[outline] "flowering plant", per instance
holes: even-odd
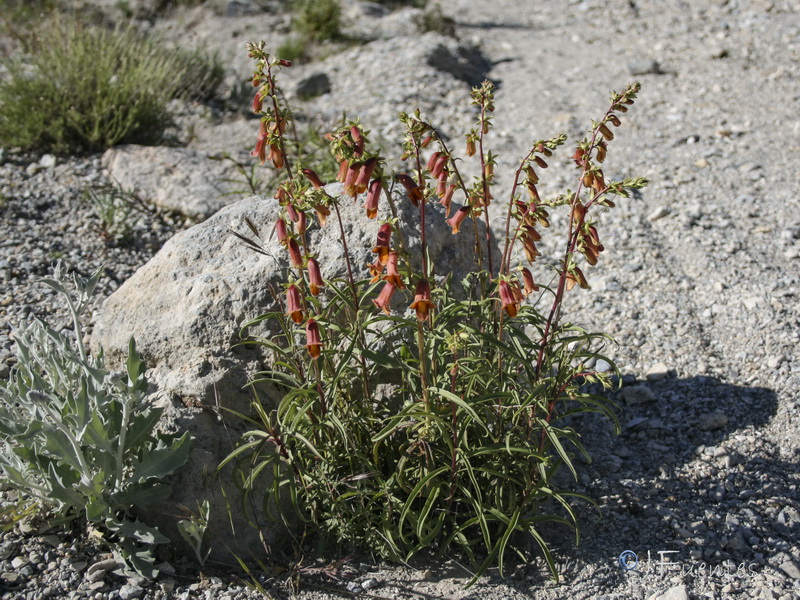
[[[335,195],[310,166],[293,163],[284,140],[290,115],[277,91],[275,71],[290,64],[270,56],[262,43],[248,45],[255,62],[253,110],[262,116],[254,155],[285,174],[276,196],[283,209],[274,229],[292,265],[280,309],[258,318],[278,321],[281,333],[261,341],[275,356],[271,367],[261,375],[281,388],[283,396],[275,409],[256,402],[257,425],[225,461],[238,461],[244,469],[243,486],[254,491],[259,474],[272,473],[271,495],[288,494],[299,515],[327,537],[401,561],[423,549],[459,547],[477,567],[476,578],[494,563],[502,569],[508,551],[517,548],[521,532],[534,538],[556,578],[555,566],[540,527],[545,522],[559,522],[578,532],[577,520],[568,500],[579,495],[555,489],[552,476],[563,465],[574,474],[573,451],[587,454],[566,417],[588,411],[604,413],[617,425],[610,400],[588,392],[588,383],[610,388],[614,373],[590,369],[608,339],[566,323],[560,315],[564,297],[575,286],[589,288],[582,264],[595,265],[603,250],[594,216],[614,206],[613,196],[625,196],[648,183],[644,179],[606,180],[602,167],[613,132],[636,97],[638,83],[612,95],[610,107],[571,156],[578,171],[576,190],[549,199],[539,193],[539,177],[567,136],[535,141],[517,167],[506,204],[504,237],[497,245],[490,228],[494,200],[496,156],[486,148],[494,110],[493,85],[487,82],[472,91],[472,103],[477,109],[477,125],[466,137],[466,155],[477,160],[475,181],[466,183],[458,159],[443,135],[418,112],[399,115],[405,129],[401,159],[409,166],[408,173],[391,174],[384,158],[370,147],[367,130],[357,122],[348,122],[328,136],[343,192]],[[437,256],[432,256],[426,240],[430,228],[445,225],[454,236],[470,221],[474,226],[474,270],[460,283],[436,276]],[[377,218],[379,203],[387,202],[393,216],[380,225],[365,278],[352,260],[340,212],[342,202],[364,201],[364,219]],[[568,210],[564,249],[551,286],[535,279],[531,270],[539,254],[540,231],[550,226],[550,211],[561,208]],[[324,280],[306,232],[315,218],[319,227],[337,227],[344,254],[346,277],[338,281]],[[399,223],[399,202],[411,203],[418,218],[419,256],[411,257]],[[443,205],[447,224],[432,222],[432,203]],[[259,241],[237,232],[245,242],[258,250]],[[407,311],[396,308],[402,295],[407,295]]]

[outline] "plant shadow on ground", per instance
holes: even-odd
[[[583,441],[593,460],[591,464],[575,464],[581,481],[577,485],[565,468],[558,476],[564,488],[581,492],[598,502],[597,508],[576,500],[574,505],[581,528],[581,543],[575,546],[575,537],[564,527],[548,524],[540,529],[554,553],[561,576],[560,587],[565,590],[578,580],[590,577],[595,591],[617,589],[636,581],[638,574],[624,571],[617,560],[623,551],[631,550],[644,559],[650,550],[653,563],[659,559],[659,551],[677,551],[667,559],[687,569],[690,564],[722,565],[726,561],[760,565],[758,553],[766,558],[778,550],[765,544],[767,538],[793,539],[797,534],[763,513],[775,498],[791,499],[795,494],[788,487],[800,483],[796,465],[780,459],[777,447],[758,433],[777,414],[778,396],[771,389],[731,385],[706,376],[683,379],[670,378],[645,384],[656,398],[646,403],[622,407],[619,413],[623,433],[615,435],[609,422],[598,415],[586,415],[569,424],[584,433]],[[485,597],[485,578],[473,589],[463,589],[471,576],[466,559],[430,555],[415,558],[409,565],[417,572],[407,574],[402,582],[385,581],[385,585],[414,599],[435,598],[441,589],[415,589],[419,583],[444,584],[462,600],[478,600]],[[489,581],[502,582],[528,595],[553,583],[543,559],[531,540],[529,547],[530,563],[509,555],[503,581],[494,567],[488,571]],[[713,429],[705,430],[698,425],[715,413],[727,417],[725,424],[719,416]],[[751,442],[742,439],[753,438],[755,445],[748,457],[736,451]],[[725,514],[737,516],[739,525],[726,523]],[[325,589],[332,593],[339,585],[327,579]],[[689,553],[699,550],[703,555],[697,559]],[[674,573],[663,574],[665,584]],[[696,464],[702,455],[702,467]]]
[[[701,562],[713,566],[729,561],[759,565],[774,552],[790,549],[766,544],[768,537],[789,540],[798,535],[763,513],[779,497],[789,505],[794,494],[790,488],[800,483],[795,463],[781,459],[778,447],[758,432],[777,414],[778,395],[770,389],[727,384],[709,377],[699,376],[686,379],[670,378],[646,384],[656,398],[649,402],[625,407],[619,412],[623,432],[616,437],[607,422],[590,414],[574,425],[583,433],[583,441],[594,461],[578,471],[585,473],[579,486],[563,478],[564,487],[575,488],[598,501],[599,509],[586,505],[576,506],[581,526],[581,543],[576,548],[573,538],[561,535],[562,543],[554,543],[554,553],[562,557],[561,570],[565,585],[589,573],[599,588],[608,590],[624,582],[628,574],[617,562],[621,553],[630,549],[642,560],[650,551],[652,561],[658,561],[659,551],[673,552],[668,559],[685,566]],[[547,576],[538,560],[534,580],[536,586],[544,582]],[[740,453],[744,446],[751,450],[748,456]],[[738,522],[726,521],[726,515],[733,515]]]

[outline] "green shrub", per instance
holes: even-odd
[[[154,431],[161,413],[144,400],[148,389],[144,365],[131,338],[125,374],[119,377],[106,370],[103,356],[89,357],[84,347],[80,318],[90,301],[101,271],[84,278],[73,274],[71,291],[62,262],[57,264],[53,278],[43,282],[64,296],[73,320],[73,337],[37,319],[15,333],[18,362],[8,382],[0,382],[0,482],[22,494],[21,505],[29,510],[32,503],[53,522],[82,522],[105,535],[118,556],[144,576],[154,577],[154,547],[169,540],[155,529],[134,518],[133,513],[165,499],[172,493],[166,478],[186,463],[190,444],[189,435],[171,436]]]
[[[207,97],[213,93],[223,75],[217,61],[182,51],[171,50],[156,42],[146,40],[131,29],[106,30],[98,27],[82,26],[71,19],[51,20],[37,30],[30,44],[30,56],[9,62],[9,78],[0,84],[0,141],[3,145],[56,153],[97,152],[120,143],[161,143],[173,122],[169,109],[169,101],[178,97]]]
[[[294,7],[295,15],[292,22],[294,28],[304,39],[315,42],[321,42],[339,39],[341,35],[341,9],[338,0],[296,0]]]
[[[274,166],[284,179],[276,195],[284,210],[274,230],[286,248],[291,266],[279,310],[260,316],[254,323],[270,320],[275,336],[250,340],[270,350],[274,365],[261,375],[285,392],[276,409],[254,404],[261,425],[247,433],[228,459],[242,465],[242,486],[251,489],[262,472],[274,475],[270,494],[290,496],[300,516],[326,537],[399,561],[429,547],[445,554],[459,548],[476,567],[476,578],[494,564],[502,569],[509,550],[524,555],[520,540],[526,535],[538,544],[555,578],[557,572],[541,528],[546,522],[562,524],[578,534],[578,522],[569,501],[585,497],[556,488],[555,474],[563,465],[577,478],[573,454],[588,456],[569,417],[598,411],[617,425],[612,401],[590,391],[589,384],[611,387],[614,373],[592,369],[608,339],[567,323],[562,312],[564,298],[574,287],[589,288],[583,264],[594,265],[602,252],[596,216],[614,207],[612,196],[624,196],[648,183],[643,179],[606,180],[603,166],[612,132],[637,95],[638,83],[612,96],[609,108],[571,155],[577,170],[575,191],[547,198],[539,194],[539,177],[567,136],[534,141],[513,172],[513,186],[500,210],[505,218],[505,236],[496,249],[490,236],[475,235],[474,271],[463,280],[436,285],[437,257],[429,254],[425,239],[429,228],[445,226],[456,236],[466,218],[489,225],[498,201],[493,198],[496,156],[487,148],[494,105],[492,83],[473,88],[472,101],[478,115],[476,127],[466,135],[466,159],[458,158],[444,136],[418,112],[400,114],[406,129],[402,157],[410,173],[389,174],[384,158],[370,148],[368,133],[355,121],[330,133],[331,151],[341,166],[337,177],[344,184],[342,197],[330,195],[316,172],[288,154],[285,136],[290,115],[275,87],[274,70],[287,63],[270,57],[262,44],[249,46],[257,64],[255,109],[263,118],[254,155]],[[375,218],[378,202],[388,202],[394,217],[381,225],[369,278],[361,279],[349,256],[349,242],[339,216],[339,202],[352,202],[359,197],[365,202],[366,218]],[[342,281],[324,281],[304,228],[316,213],[320,226],[334,227],[343,247],[348,276]],[[549,286],[530,272],[539,254],[536,244],[555,210],[565,211],[563,250]],[[396,220],[398,212],[390,188],[396,183],[406,190],[405,201],[418,207],[421,257],[410,257]],[[392,298],[414,289],[409,315],[394,311]],[[445,223],[432,223],[427,205],[437,200],[451,216]],[[471,156],[478,174],[469,185],[460,174]],[[260,240],[237,233],[251,248],[260,249]]]

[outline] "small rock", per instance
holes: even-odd
[[[652,222],[668,216],[670,213],[670,209],[664,206],[659,206],[650,213],[647,217],[648,220]]]
[[[710,431],[722,429],[728,424],[728,417],[721,413],[715,412],[702,415],[698,418],[697,423],[698,427],[703,431]]]
[[[164,579],[159,582],[160,588],[166,593],[171,593],[175,588],[176,584],[175,580],[171,579]]]
[[[353,594],[359,594],[364,591],[362,585],[356,582],[348,582],[346,586],[347,591]]]
[[[369,578],[360,583],[362,587],[362,588],[366,590],[372,589],[378,586],[380,582],[375,578]]]
[[[295,87],[295,92],[297,96],[305,99],[318,97],[331,91],[331,83],[329,78],[326,73],[318,72],[307,77],[298,82]]]
[[[641,59],[628,62],[628,68],[631,75],[663,74],[660,64],[656,61],[651,59]]]
[[[13,585],[17,583],[19,579],[19,574],[14,572],[4,572],[0,574],[0,580],[4,583],[9,585]]]
[[[29,559],[24,556],[16,556],[11,562],[11,566],[15,569],[20,569],[29,563]]]
[[[709,164],[707,160],[703,158],[697,160],[694,164],[696,167],[700,168],[704,168],[708,166]]]
[[[659,362],[650,367],[646,373],[645,377],[647,381],[658,381],[663,379],[667,377],[668,373],[668,368],[665,363]]]
[[[56,157],[51,154],[45,154],[40,158],[39,164],[43,169],[47,169],[52,168],[56,166]]]
[[[656,593],[650,596],[647,600],[689,600],[689,596],[687,592],[686,586],[682,584],[671,588],[662,593]]]
[[[41,538],[40,540],[49,546],[54,548],[58,547],[61,542],[59,537],[55,535],[48,535]]]
[[[634,385],[636,386],[624,387],[619,393],[620,397],[624,400],[626,404],[631,405],[641,404],[656,400],[654,393],[646,386],[642,385]]]
[[[125,584],[119,589],[118,594],[121,600],[133,600],[141,597],[144,592],[143,588],[135,585]]]
[[[800,570],[791,560],[787,560],[782,563],[779,567],[787,576],[793,579],[800,579]]]
[[[594,367],[597,372],[607,372],[611,370],[611,364],[607,361],[603,359],[598,359],[595,364]]]
[[[87,566],[88,563],[85,561],[80,561],[69,564],[69,568],[74,572],[79,573],[84,570]]]
[[[98,561],[89,566],[86,576],[89,581],[98,581],[104,578],[106,573],[114,570],[118,568],[118,564],[116,560],[112,558],[104,560]]]

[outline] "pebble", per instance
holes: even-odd
[[[796,580],[800,578],[800,569],[793,561],[787,560],[780,564],[779,568],[789,577]]]
[[[726,415],[719,412],[715,412],[702,415],[697,419],[697,427],[703,431],[712,431],[724,428],[728,423],[728,418]]]
[[[627,405],[636,405],[654,401],[656,398],[654,394],[650,388],[644,385],[635,385],[633,386],[623,387],[619,394]]]
[[[119,589],[118,594],[121,600],[133,600],[141,597],[144,592],[143,588],[136,585],[126,584]]]
[[[652,212],[648,214],[647,219],[652,222],[659,220],[669,215],[671,211],[668,207],[664,206],[659,206],[652,211]]]
[[[668,376],[669,370],[666,364],[662,362],[660,362],[651,366],[646,372],[645,377],[648,382],[653,382],[662,380]]]

